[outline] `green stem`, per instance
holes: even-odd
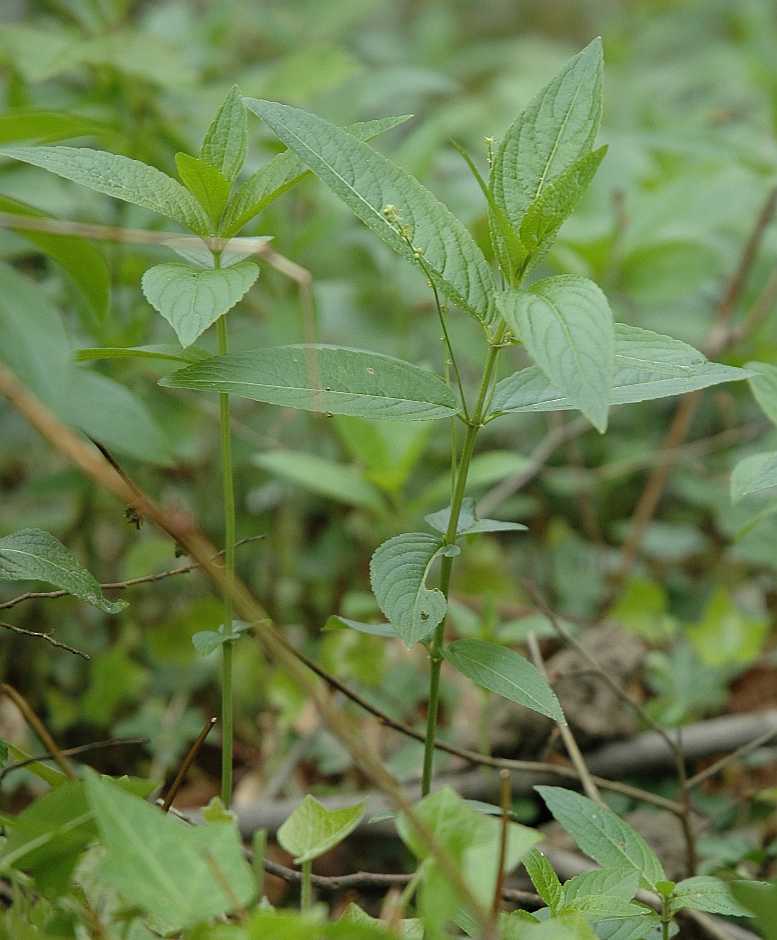
[[[307,861],[302,863],[301,907],[301,911],[307,911],[312,905],[312,861]]]
[[[467,428],[454,486],[448,528],[444,538],[444,545],[455,545],[459,519],[466,488],[470,464],[473,456],[477,437],[482,426],[488,397],[504,330],[501,330],[489,350],[482,377],[476,404]],[[430,666],[426,737],[425,742],[422,782],[422,796],[427,795],[430,791],[433,773],[434,754],[439,705],[440,674],[443,659],[442,655],[447,617],[435,629],[429,649]],[[447,600],[449,592],[453,563],[453,557],[444,556],[441,563],[440,588]]]
[[[228,394],[219,394],[220,412],[221,464],[222,474],[225,541],[224,550],[226,581],[226,589],[224,597],[224,628],[225,641],[222,645],[222,758],[221,797],[225,806],[230,807],[233,785],[234,712],[232,680],[233,676],[233,615],[232,592],[235,575],[236,517],[230,422],[230,398]],[[219,355],[223,355],[230,351],[226,319],[223,315],[217,322]]]

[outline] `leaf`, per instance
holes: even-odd
[[[275,156],[251,176],[240,188],[231,199],[222,222],[222,229],[226,236],[234,235],[249,221],[276,199],[312,173],[293,151],[286,151]],[[410,115],[402,115],[348,125],[345,129],[360,140],[367,141],[409,120]]]
[[[557,787],[535,786],[554,817],[572,837],[582,851],[603,866],[632,869],[638,873],[642,885],[656,892],[656,882],[666,880],[666,874],[660,861],[639,833],[610,810],[575,792]]]
[[[330,631],[344,628],[351,629],[364,634],[389,638],[399,638],[399,635],[392,625],[387,623],[365,623],[342,617],[338,615],[331,615],[327,620],[323,628],[324,631]]]
[[[507,531],[529,531],[526,526],[519,523],[489,519],[481,519],[477,517],[475,500],[470,497],[465,497],[462,502],[457,525],[457,535]],[[433,528],[445,536],[447,532],[450,518],[451,507],[449,506],[442,510],[425,516],[425,521]]]
[[[777,424],[777,365],[754,361],[746,363],[745,367],[750,374],[750,385],[757,402],[772,423]]]
[[[0,155],[34,165],[93,190],[153,211],[180,223],[200,235],[208,235],[210,228],[208,219],[194,197],[178,182],[156,168],[118,154],[86,148],[76,148],[64,146],[44,147],[0,147]]]
[[[732,894],[732,888],[739,884],[755,885],[764,890],[770,886],[764,882],[727,882],[715,877],[702,875],[689,878],[677,884],[670,903],[670,912],[675,913],[681,909],[686,908],[729,916],[746,917],[754,916],[750,911],[736,900]]]
[[[105,598],[98,582],[77,560],[67,548],[49,533],[39,529],[23,529],[0,540],[0,581],[34,580],[47,582],[77,597],[110,614],[117,614],[128,606],[124,601],[111,602]]]
[[[83,348],[76,351],[75,356],[76,361],[92,361],[110,359],[141,359],[170,361],[184,363],[191,363],[198,362],[211,358],[211,354],[197,347],[191,346],[183,350],[179,346],[169,345],[152,345],[132,347],[97,347]]]
[[[219,170],[204,160],[179,152],[175,156],[178,173],[181,180],[205,211],[213,224],[217,227],[229,197],[230,183]]]
[[[606,297],[592,281],[572,274],[539,280],[528,290],[512,290],[498,295],[497,303],[507,325],[524,344],[532,358],[551,382],[578,408],[583,412],[600,432],[606,431],[609,394],[614,371],[615,337],[612,316]]]
[[[731,889],[736,899],[755,915],[757,923],[761,928],[766,940],[777,940],[777,885],[773,883],[765,888],[761,882],[756,882],[740,880],[731,883]]]
[[[581,898],[599,895],[606,895],[628,900],[634,897],[639,888],[640,878],[639,873],[628,866],[599,868],[577,875],[565,882],[564,887],[564,903],[572,904]]]
[[[609,395],[610,405],[622,405],[676,395],[747,377],[749,372],[709,361],[693,347],[671,337],[623,324],[615,324],[615,367]],[[492,404],[492,414],[573,410],[576,406],[534,366],[517,372],[497,384]]]
[[[537,892],[548,907],[552,915],[556,913],[564,900],[564,890],[555,871],[545,856],[537,849],[532,849],[523,860],[523,864]]]
[[[243,857],[239,836],[234,822],[211,823],[203,826],[187,826],[162,813],[155,807],[122,791],[113,783],[90,772],[86,780],[87,797],[96,820],[106,855],[101,874],[120,891],[125,900],[146,910],[154,920],[154,926],[166,933],[177,933],[186,928],[249,904],[255,893],[255,885],[251,869]]]
[[[461,639],[449,644],[443,651],[444,658],[455,668],[481,687],[511,701],[521,704],[562,724],[567,724],[563,712],[556,696],[549,684],[535,667],[519,653],[500,645],[476,639]]]
[[[526,209],[542,195],[546,186],[589,152],[597,135],[602,112],[602,53],[601,40],[597,38],[566,64],[562,70],[537,96],[508,129],[495,155],[491,175],[491,188],[496,202],[506,213],[516,230],[520,230]]]
[[[259,267],[251,261],[244,261],[227,268],[208,270],[196,269],[182,263],[167,263],[154,266],[146,271],[142,279],[142,289],[149,303],[170,323],[183,347],[188,347],[206,330],[240,301],[259,276]]]
[[[206,132],[200,151],[200,158],[213,167],[229,182],[236,178],[244,164],[247,147],[247,115],[238,86],[233,85],[211,124]]]
[[[109,129],[104,125],[83,116],[61,112],[26,109],[13,109],[0,115],[0,144],[16,141],[50,141],[88,135],[92,136],[104,133]]]
[[[770,623],[766,617],[749,616],[739,609],[727,588],[721,585],[715,590],[705,606],[701,620],[687,627],[686,635],[702,663],[708,666],[724,668],[728,666],[746,665],[757,659],[770,633]]]
[[[391,538],[380,545],[370,560],[370,578],[373,591],[380,607],[408,648],[429,634],[443,619],[447,610],[447,603],[441,591],[427,588],[425,583],[433,561],[444,550],[439,538],[425,533],[406,533]]]
[[[220,625],[217,630],[198,631],[192,635],[192,644],[199,656],[205,657],[229,642],[234,642],[244,634],[251,630],[251,624],[241,621],[232,620],[232,636],[226,637],[224,630],[224,624]]]
[[[731,499],[736,503],[746,497],[764,492],[777,486],[777,452],[768,452],[750,456],[739,462],[734,468],[731,478]]]
[[[307,795],[280,827],[277,834],[280,845],[288,852],[293,855],[295,864],[300,864],[314,860],[336,846],[352,832],[363,818],[366,804],[361,802],[352,806],[333,810],[329,810],[311,795]]]
[[[314,455],[291,451],[271,451],[252,457],[252,463],[272,474],[295,483],[312,492],[345,504],[368,509],[376,513],[386,512],[386,506],[381,494],[362,474],[358,468],[337,463]]]
[[[604,919],[623,919],[637,917],[645,917],[650,913],[645,908],[619,897],[602,894],[583,896],[564,906],[561,913],[572,912],[577,912],[585,914],[595,920]]]
[[[454,416],[457,411],[456,397],[442,378],[429,371],[392,357],[336,346],[302,344],[263,349],[217,357],[174,373],[161,380],[160,385],[226,393],[272,404],[311,411],[371,418],[403,418],[407,420],[427,420]]]
[[[419,264],[415,252],[420,252],[425,266],[438,288],[454,303],[478,319],[490,333],[494,330],[497,320],[493,306],[493,296],[496,286],[491,269],[465,226],[440,202],[412,176],[348,132],[312,114],[274,102],[246,99],[247,107],[265,120],[286,145],[295,152],[348,207],[393,250],[414,264]],[[411,247],[400,234],[399,227],[406,227]]]

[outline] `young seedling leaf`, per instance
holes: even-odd
[[[544,279],[535,283],[530,290],[511,290],[498,295],[498,306],[508,327],[525,345],[529,353],[547,378],[602,432],[606,431],[610,389],[612,384],[615,354],[615,336],[612,315],[606,297],[592,281],[578,276],[566,275]]]
[[[553,914],[557,913],[564,900],[564,890],[554,869],[543,853],[537,849],[532,849],[524,858],[522,862],[537,892]]]
[[[0,147],[0,156],[5,156],[42,168],[93,190],[153,211],[180,223],[197,234],[207,235],[211,227],[206,215],[193,195],[181,184],[156,168],[118,154],[86,148],[76,148],[64,146],[38,147]]]
[[[424,266],[440,290],[455,304],[477,318],[490,333],[498,322],[492,301],[496,286],[493,273],[466,227],[440,202],[412,176],[348,132],[310,113],[275,102],[246,99],[246,106],[266,121],[273,130],[360,219],[396,252],[414,264],[418,264],[417,251],[422,256]]]
[[[702,875],[688,878],[678,883],[671,898],[670,910],[673,914],[684,908],[688,908],[722,915],[740,917],[752,917],[752,913],[733,897],[732,890],[742,881],[727,882],[715,877]],[[762,889],[770,887],[764,882],[744,882],[748,884],[757,886]]]
[[[222,230],[226,236],[234,235],[250,220],[276,199],[312,173],[291,149],[275,156],[246,180],[230,201],[222,221]],[[409,120],[411,115],[402,115],[353,124],[344,129],[361,141],[367,141]]]
[[[180,179],[202,207],[215,227],[217,227],[229,196],[230,188],[230,183],[217,168],[204,160],[179,152],[176,156],[176,164]]]
[[[247,115],[239,89],[235,84],[230,90],[205,135],[200,152],[200,159],[214,167],[229,183],[236,178],[244,164],[247,147]]]
[[[462,502],[457,525],[457,535],[508,531],[528,531],[526,526],[519,523],[489,519],[481,519],[477,517],[475,500],[470,497],[465,497]],[[449,506],[444,509],[425,516],[425,521],[433,528],[442,534],[447,534],[450,517],[451,507]]]
[[[738,502],[748,496],[764,493],[777,486],[777,452],[767,452],[746,457],[735,466],[731,478],[731,496],[733,501]]]
[[[295,865],[311,861],[324,854],[344,840],[356,827],[364,816],[365,806],[364,802],[351,806],[333,810],[328,809],[311,795],[307,795],[281,826],[278,831],[278,841],[285,850],[294,856]]]
[[[539,786],[535,788],[540,794],[555,818],[572,837],[583,852],[605,867],[628,868],[638,873],[642,885],[655,892],[657,882],[666,880],[666,874],[660,861],[641,835],[609,809],[573,791],[557,787]]]
[[[711,362],[691,346],[671,337],[623,324],[615,324],[615,368],[609,396],[611,406],[628,404],[682,394],[722,383],[747,378],[749,373],[745,370]],[[576,406],[536,367],[530,367],[519,371],[497,383],[492,404],[492,414],[573,410]]]
[[[490,642],[474,639],[461,639],[449,644],[444,650],[444,658],[457,670],[481,687],[511,701],[521,704],[562,724],[567,724],[557,697],[548,683],[536,668],[522,656],[513,650]]]
[[[147,270],[142,279],[143,292],[151,305],[171,324],[182,346],[187,347],[194,343],[198,337],[240,301],[259,276],[259,267],[251,261],[244,261],[227,268],[208,270],[196,269],[180,263],[169,263],[157,265]]]
[[[602,112],[602,53],[601,40],[597,38],[566,64],[562,70],[537,96],[508,129],[495,155],[491,175],[491,188],[496,202],[506,213],[516,230],[520,231],[524,216],[529,206],[542,196],[546,186],[589,152],[597,135]]]
[[[311,411],[371,418],[402,418],[406,420],[428,420],[454,416],[457,410],[457,399],[442,378],[429,371],[392,357],[342,347],[321,345],[291,345],[215,357],[169,375],[160,381],[160,385],[221,392],[277,405]]]
[[[386,540],[374,553],[370,562],[370,577],[373,591],[381,609],[408,648],[428,635],[443,619],[447,610],[447,603],[441,591],[426,587],[426,580],[433,561],[443,550],[440,539],[426,533],[405,533]]]
[[[0,539],[0,581],[17,581],[21,580],[44,581],[91,604],[107,613],[117,614],[128,606],[125,601],[112,602],[106,599],[98,582],[87,570],[83,568],[72,553],[60,542],[49,533],[39,529],[28,528]]]

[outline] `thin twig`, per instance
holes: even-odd
[[[162,808],[165,813],[169,811],[185,778],[187,773],[213,727],[217,722],[217,717],[211,717],[207,721],[187,753],[169,790],[162,803]]]
[[[55,639],[51,634],[29,630],[0,620],[0,627],[20,635],[42,640],[55,647],[71,653],[88,661],[92,658],[85,652]]]
[[[139,745],[147,744],[149,739],[145,737],[134,737],[119,739],[110,739],[59,750],[61,754],[66,757],[76,756],[96,750],[122,746]],[[0,783],[10,772],[18,770],[36,763],[56,759],[54,753],[47,752],[42,754],[25,759],[6,766],[0,770]]]
[[[27,722],[50,753],[67,778],[76,779],[76,773],[41,720],[21,693],[8,683],[1,683],[0,692],[10,698],[21,712]]]
[[[691,777],[686,781],[689,789],[695,787],[718,773],[730,764],[752,752],[777,737],[777,728],[770,730],[748,742]]]
[[[497,863],[497,875],[491,909],[493,924],[497,921],[501,905],[505,878],[505,866],[512,806],[511,791],[511,780],[510,773],[503,769],[500,773],[500,802],[501,812],[499,849]]]

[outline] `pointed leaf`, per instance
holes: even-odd
[[[364,634],[389,638],[399,638],[399,635],[392,625],[387,623],[366,623],[350,619],[336,615],[332,615],[327,620],[323,628],[324,631],[331,631],[345,628],[353,630]]]
[[[507,699],[516,702],[542,714],[561,724],[567,724],[557,697],[546,680],[532,664],[517,652],[497,644],[475,639],[461,639],[449,644],[444,650],[444,657],[451,665],[478,685]]]
[[[565,882],[564,887],[564,901],[568,904],[572,904],[581,898],[599,895],[615,896],[627,900],[633,898],[639,889],[640,879],[638,872],[630,867],[623,866],[599,868],[577,875]]]
[[[592,281],[578,276],[565,275],[537,281],[529,290],[512,290],[498,295],[499,308],[509,328],[526,346],[529,353],[548,379],[586,415],[601,433],[606,429],[610,389],[614,371],[615,337],[612,316],[606,297]]]
[[[771,489],[777,485],[777,452],[769,452],[750,456],[739,462],[734,468],[731,478],[731,496],[733,501],[737,502],[748,496],[759,494]]]
[[[431,565],[442,549],[440,538],[425,533],[406,533],[387,540],[373,554],[370,564],[370,575],[372,588],[380,607],[408,648],[426,636],[442,621],[447,609],[447,603],[441,591],[427,588],[426,581]]]
[[[535,889],[547,906],[552,914],[556,914],[564,899],[564,890],[554,869],[543,853],[537,849],[532,849],[522,861]]]
[[[64,146],[45,147],[0,147],[0,154],[39,167],[96,191],[153,211],[176,221],[200,235],[209,234],[210,226],[207,217],[191,193],[175,180],[156,168],[120,155],[88,148],[76,148]]]
[[[628,868],[638,873],[643,886],[655,891],[657,882],[666,880],[666,874],[660,861],[641,835],[609,809],[573,791],[557,787],[535,786],[555,818],[572,837],[582,851],[603,866]]]
[[[312,114],[274,102],[246,98],[246,105],[269,124],[274,131],[359,218],[396,252],[414,264],[419,262],[414,252],[420,252],[425,265],[439,289],[455,304],[475,317],[491,332],[497,323],[492,299],[496,286],[491,269],[465,226],[411,175],[346,131]],[[402,227],[413,247],[399,234]]]
[[[694,876],[678,883],[671,898],[670,911],[674,913],[681,909],[686,908],[729,916],[744,917],[754,916],[732,896],[732,888],[744,883],[766,889],[770,886],[764,882],[747,882],[739,881],[727,882],[712,876]]]
[[[364,816],[365,803],[360,803],[339,809],[329,810],[311,795],[307,795],[280,827],[277,834],[280,845],[293,856],[296,865],[316,859],[343,841],[356,827]]]
[[[519,523],[489,519],[481,519],[477,517],[475,500],[470,497],[465,497],[462,502],[457,525],[457,534],[467,534],[510,531],[528,531],[526,526]],[[442,534],[446,535],[450,518],[451,507],[449,506],[444,509],[425,516],[425,521],[433,528]]]
[[[223,177],[230,182],[239,174],[245,159],[247,147],[247,115],[238,86],[234,85],[230,90],[205,135],[200,152],[201,159],[218,170]]]
[[[161,380],[160,385],[221,392],[281,406],[319,412],[369,418],[402,418],[406,420],[429,420],[456,415],[457,404],[454,394],[440,376],[393,357],[341,347],[321,345],[293,345],[251,351],[213,358],[174,373]]]
[[[154,266],[146,271],[142,279],[142,289],[149,303],[170,323],[183,347],[190,346],[206,330],[240,301],[259,276],[259,267],[251,261],[244,261],[227,268],[210,270],[196,269],[182,263],[168,263]]]
[[[0,144],[15,141],[43,141],[48,142],[60,139],[102,134],[111,130],[107,126],[81,116],[62,112],[25,109],[14,109],[0,115]]]
[[[25,529],[0,539],[0,581],[34,580],[47,582],[79,598],[108,613],[115,614],[128,607],[125,601],[111,602],[105,598],[98,582],[77,560],[67,548],[49,533],[39,529]]]
[[[520,229],[527,208],[543,193],[545,186],[560,175],[590,151],[598,131],[602,107],[602,55],[601,40],[597,38],[567,63],[560,73],[549,83],[520,115],[506,133],[495,156],[491,176],[491,187],[497,205],[504,209],[516,230]]]
[[[92,361],[108,359],[124,359],[131,358],[168,361],[183,363],[195,363],[211,358],[211,354],[197,347],[192,346],[182,350],[179,346],[160,344],[159,345],[128,347],[99,347],[83,348],[76,351],[75,357],[76,361]]]
[[[213,224],[217,226],[228,199],[230,190],[230,183],[216,168],[204,160],[179,152],[175,158],[179,176],[186,187],[194,196],[208,215]]]

